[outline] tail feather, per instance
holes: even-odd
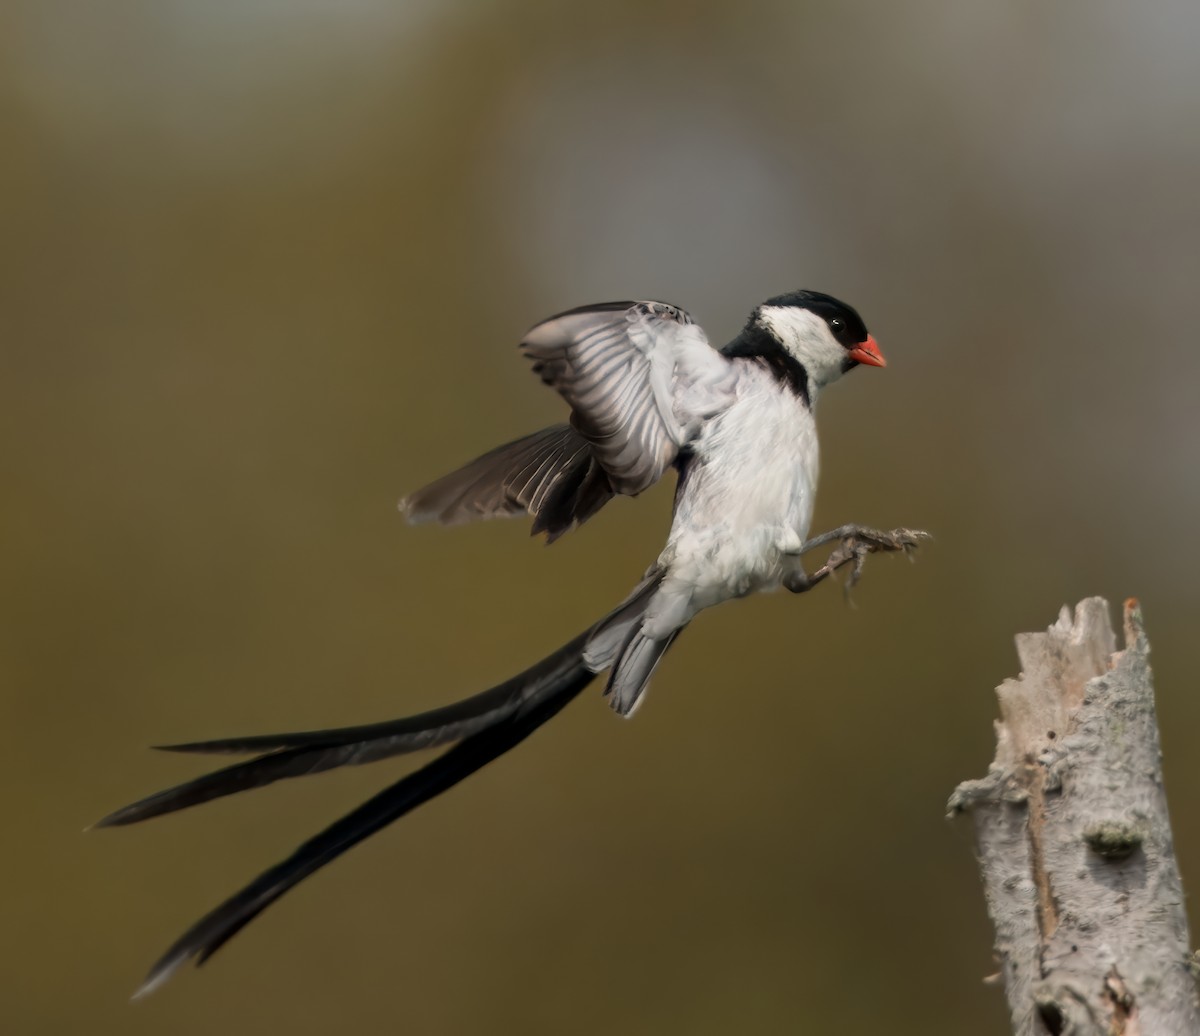
[[[688,597],[670,589],[664,568],[654,567],[626,600],[595,626],[585,646],[584,659],[594,670],[610,669],[610,675],[605,692],[613,709],[619,714],[628,717],[635,711],[658,663],[688,621]],[[663,637],[653,638],[642,633],[645,617],[653,604],[655,612],[655,623],[673,630]]]
[[[676,629],[663,639],[655,639],[645,636],[639,628],[634,628],[630,633],[610,676],[605,692],[611,706],[619,715],[629,717],[635,712],[649,683],[651,676],[664,655],[681,631]]]
[[[241,736],[157,746],[162,751],[205,754],[228,754],[257,753],[287,748],[347,746],[367,742],[396,742],[389,755],[429,748],[462,738],[508,714],[529,694],[531,682],[553,679],[568,658],[579,651],[590,632],[581,635],[530,668],[494,687],[454,703],[407,717],[377,723],[317,730]]]
[[[202,964],[243,927],[294,886],[372,834],[447,789],[514,747],[573,700],[602,669],[617,663],[609,687],[615,708],[627,714],[635,707],[653,669],[677,633],[657,642],[641,636],[641,619],[663,574],[653,569],[625,601],[601,621],[516,677],[463,701],[413,717],[365,726],[219,739],[168,746],[168,750],[203,753],[266,752],[143,799],[106,816],[97,826],[115,826],[133,823],[279,780],[377,760],[393,755],[457,741],[448,751],[372,798],[310,840],[197,922],[154,965],[136,996],[151,992],[190,959]]]
[[[661,584],[665,574],[661,569],[652,568],[628,597],[593,628],[587,640],[584,652],[584,659],[594,671],[600,671],[610,668],[616,663],[633,630],[639,627],[653,594]]]
[[[128,825],[287,778],[305,776],[348,765],[359,765],[469,737],[509,718],[544,688],[557,686],[583,668],[582,650],[590,631],[580,635],[529,669],[492,689],[449,706],[404,719],[371,725],[299,733],[224,739],[178,746],[175,750],[194,752],[233,752],[275,749],[267,754],[211,772],[118,809],[96,823],[97,828]]]
[[[298,883],[374,833],[454,785],[521,742],[575,698],[595,676],[579,661],[558,680],[543,686],[511,714],[489,728],[474,734],[422,768],[386,789],[299,847],[290,857],[266,871],[195,924],[169,948],[150,971],[135,997],[147,994],[167,980],[191,958],[201,965],[257,915]]]

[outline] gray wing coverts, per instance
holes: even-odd
[[[589,518],[616,494],[636,495],[657,482],[706,419],[733,399],[728,365],[685,311],[662,302],[613,302],[567,311],[534,326],[520,345],[536,373],[563,396],[572,409],[571,425],[558,425],[500,447],[408,497],[401,505],[412,521],[436,520],[450,525],[476,518],[527,513],[535,517],[533,532],[546,532],[550,541]]]

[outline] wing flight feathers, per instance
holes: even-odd
[[[658,482],[705,421],[734,400],[734,380],[730,362],[710,345],[703,331],[684,310],[660,301],[621,301],[570,309],[532,327],[520,347],[544,382],[557,390],[572,408],[570,424],[559,424],[503,445],[406,497],[399,505],[412,522],[435,521],[450,525],[474,519],[529,514],[534,518],[533,533],[545,532],[550,542],[588,519],[616,494],[636,495]]]
[[[680,450],[698,430],[700,420],[732,402],[732,380],[728,361],[711,347],[703,331],[684,310],[663,302],[617,302],[575,309],[543,321],[527,333],[520,347],[544,382],[557,390],[572,408],[572,424],[589,445],[616,492],[634,496],[655,483],[674,462]]]

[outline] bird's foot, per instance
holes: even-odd
[[[864,526],[845,525],[812,539],[803,544],[800,554],[837,541],[836,546],[823,565],[810,575],[799,570],[788,575],[784,581],[785,588],[795,593],[807,591],[845,565],[853,565],[846,586],[847,591],[857,583],[863,571],[867,555],[878,552],[903,552],[908,556],[924,541],[932,538],[928,532],[905,528],[883,531]]]
[[[846,584],[847,589],[853,587],[861,577],[867,555],[877,552],[902,552],[908,555],[915,551],[922,541],[931,538],[929,533],[919,530],[900,528],[885,532],[861,526],[842,538],[837,547],[832,551],[823,567],[831,573],[847,563],[852,566]]]

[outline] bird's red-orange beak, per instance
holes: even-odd
[[[850,358],[862,364],[880,367],[884,367],[887,365],[873,337],[868,334],[867,338],[849,351]]]

